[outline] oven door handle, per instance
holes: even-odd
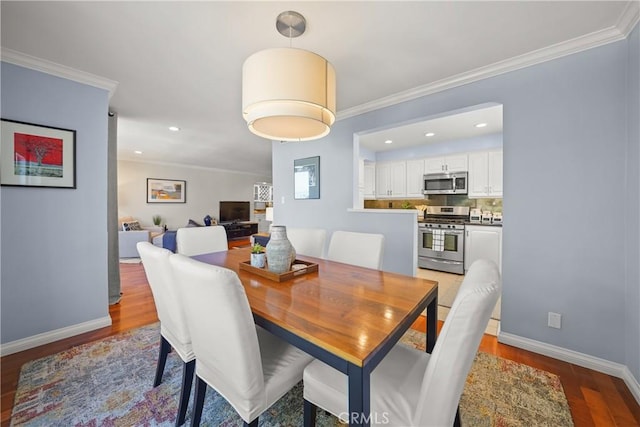
[[[464,234],[464,230],[449,229],[435,228],[428,228],[424,226],[419,226],[417,231],[424,233],[431,233],[435,230],[441,230],[445,232],[445,234],[458,235],[460,235]]]
[[[458,265],[462,263],[463,262],[459,261],[443,260],[434,258],[430,258],[429,261],[435,263],[445,264],[452,265]]]
[[[454,234],[459,235],[464,234],[464,230],[457,230],[445,229],[445,234]]]

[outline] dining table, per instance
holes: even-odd
[[[292,279],[280,281],[239,267],[250,260],[250,248],[234,248],[224,251],[192,256],[198,261],[231,269],[237,273],[244,287],[256,324],[343,373],[348,377],[348,418],[350,426],[368,426],[375,415],[370,413],[370,374],[421,314],[426,310],[426,352],[432,352],[437,336],[437,281],[361,267],[329,260],[298,255],[296,259],[311,266],[317,264],[317,271],[307,272],[300,269]]]

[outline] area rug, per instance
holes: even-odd
[[[63,352],[27,363],[22,367],[11,420],[11,426],[170,426],[174,424],[182,370],[179,357],[173,352],[169,354],[162,384],[152,389],[153,378],[158,351],[159,325],[154,324],[102,340],[75,347]],[[558,377],[550,373],[479,352],[467,380],[461,403],[461,413],[463,426],[573,426],[568,405]],[[260,426],[301,426],[303,413],[302,383],[300,383],[260,417]],[[222,397],[208,388],[201,426],[234,426],[242,424],[242,420]],[[403,343],[420,349],[424,344],[424,334],[411,330],[402,339]],[[319,410],[317,424],[322,427],[343,425],[336,418]],[[191,406],[188,408],[186,426],[190,423]]]
[[[444,307],[451,308],[465,276],[446,273],[441,273],[433,279],[439,282],[438,304]],[[501,303],[499,299],[491,314],[491,319],[500,320],[501,314]]]

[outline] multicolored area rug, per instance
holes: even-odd
[[[22,368],[11,421],[11,426],[169,426],[174,425],[182,371],[180,359],[174,352],[169,354],[162,384],[156,388],[152,388],[159,343],[159,324],[154,324],[27,363]],[[461,401],[462,422],[464,426],[573,426],[568,405],[558,377],[549,373],[483,353],[478,353],[468,379]],[[260,417],[260,426],[301,426],[303,413],[302,383],[300,383]],[[208,388],[201,426],[234,426],[242,424],[242,420],[222,397]],[[401,339],[405,344],[420,348],[424,345],[424,334],[411,330]],[[337,426],[342,424],[334,417],[319,410],[317,426]],[[190,407],[186,425],[190,424]]]

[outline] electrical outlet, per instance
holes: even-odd
[[[562,315],[558,313],[550,312],[548,314],[548,327],[559,329],[561,328],[561,321]]]
[[[281,204],[285,204],[285,196],[281,196]]]

